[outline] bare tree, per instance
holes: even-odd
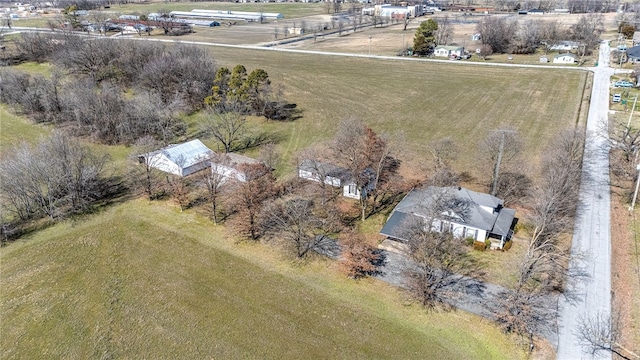
[[[337,231],[337,219],[324,209],[315,206],[314,201],[298,197],[278,199],[266,204],[261,213],[261,225],[265,233],[270,236],[271,240],[279,242],[284,247],[289,249],[296,257],[301,258],[307,256],[310,251],[320,251],[327,240],[328,235]]]
[[[262,235],[259,218],[259,214],[265,201],[270,198],[275,194],[276,190],[274,186],[275,180],[270,170],[264,164],[245,164],[238,167],[245,176],[245,181],[242,181],[234,179],[229,181],[230,190],[229,205],[236,213],[233,224],[240,235],[252,240],[257,240]]]
[[[522,54],[531,54],[535,52],[540,44],[542,38],[541,21],[528,20],[523,22],[518,26],[513,47],[513,53]]]
[[[458,147],[455,142],[451,137],[446,137],[441,139],[433,141],[428,144],[428,150],[431,155],[432,170],[436,170],[442,168],[451,168],[452,162],[457,159],[459,151]]]
[[[430,308],[441,306],[446,309],[451,308],[451,302],[464,294],[473,293],[480,293],[484,290],[479,280],[484,275],[480,265],[475,258],[468,254],[470,248],[464,245],[463,240],[455,237],[449,232],[441,232],[431,231],[430,218],[423,221],[413,219],[402,225],[407,229],[403,237],[408,240],[409,250],[409,256],[413,263],[406,267],[404,275],[411,294],[425,306]],[[437,206],[432,210],[436,211]]]
[[[161,187],[161,177],[156,168],[159,164],[161,158],[152,156],[153,152],[157,151],[162,147],[161,143],[150,136],[146,136],[136,141],[131,156],[138,165],[134,167],[133,174],[133,185],[139,188],[147,196],[149,200],[153,200],[158,195],[158,191]]]
[[[638,150],[640,146],[640,129],[635,128],[629,121],[619,118],[613,118],[608,121],[603,123],[603,127],[608,128],[609,137],[608,138],[612,151],[611,167],[613,172],[625,179],[633,179],[637,172],[635,162]]]
[[[359,120],[351,118],[340,123],[332,147],[335,161],[348,170],[360,194],[359,201],[362,221],[366,218],[367,200],[369,195],[375,192],[379,185],[387,181],[389,177],[397,171],[399,161],[392,156],[393,150],[388,140],[377,135],[374,131]]]
[[[484,169],[489,168],[492,170],[490,180],[489,178],[490,192],[492,195],[496,195],[501,170],[509,169],[510,166],[514,165],[517,160],[523,146],[522,141],[517,131],[510,129],[503,129],[489,132],[487,136],[482,142],[478,153],[479,161],[483,166]]]
[[[224,174],[229,165],[229,157],[223,154],[212,154],[209,159],[211,163],[211,170],[207,169],[203,171],[198,172],[200,186],[205,188],[206,192],[206,199],[209,204],[209,215],[214,224],[217,225],[219,221],[219,217],[221,197],[224,193],[223,186],[227,180]]]
[[[547,150],[541,166],[540,179],[531,195],[532,205],[530,210],[533,229],[526,252],[519,265],[515,284],[498,296],[498,301],[491,305],[504,331],[517,333],[532,341],[534,335],[552,327],[552,322],[558,317],[555,302],[549,295],[557,291],[564,291],[564,295],[568,297],[574,296],[563,285],[566,276],[582,276],[580,270],[569,273],[568,265],[569,255],[568,249],[561,244],[560,240],[573,225],[578,205],[578,198],[584,140],[584,133],[582,129],[575,129],[560,133]]]
[[[221,108],[219,107],[206,109],[205,117],[201,125],[202,129],[205,133],[213,136],[222,146],[225,152],[230,152],[236,149],[237,144],[243,139],[246,133],[246,118],[238,108],[233,106],[230,108]]]
[[[565,40],[570,37],[566,28],[560,21],[556,20],[550,20],[548,21],[541,22],[541,41],[544,45],[545,54],[547,54],[550,49],[561,41]]]
[[[491,46],[487,44],[482,44],[480,48],[480,52],[477,54],[484,60],[486,60],[488,56],[492,55],[493,54],[493,50]]]
[[[453,25],[447,15],[442,18],[437,20],[438,25],[436,30],[434,34],[437,45],[449,45],[453,37]]]
[[[510,50],[513,37],[513,35],[516,31],[518,25],[517,21],[513,21],[504,17],[489,16],[485,17],[478,23],[476,28],[477,32],[481,34],[481,39],[482,43],[491,46],[494,53],[505,53]]]
[[[581,58],[590,53],[600,42],[600,36],[604,30],[603,27],[603,16],[600,14],[585,14],[580,17],[577,23],[574,24],[570,29],[573,40],[580,42],[578,52]]]
[[[23,220],[43,215],[55,220],[67,214],[80,213],[84,211],[96,200],[102,197],[102,172],[107,157],[97,155],[88,148],[78,143],[62,133],[55,132],[52,136],[41,141],[36,148],[22,144],[12,156],[8,156],[0,164],[0,179],[3,201],[7,209]]]
[[[601,313],[597,313],[594,317],[582,317],[580,326],[577,334],[582,344],[590,349],[593,355],[602,351],[614,353],[623,359],[631,359],[627,354],[634,356],[634,358],[640,358],[640,356],[625,348],[619,344],[620,336],[621,338],[619,315],[616,313],[610,315]]]

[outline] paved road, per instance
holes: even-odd
[[[601,352],[594,355],[582,346],[576,333],[581,324],[581,319],[598,315],[610,316],[611,306],[611,286],[610,275],[611,263],[609,169],[607,135],[600,124],[607,119],[609,100],[609,91],[610,77],[615,71],[609,67],[609,42],[603,42],[600,47],[599,66],[594,69],[594,81],[587,123],[588,135],[583,163],[583,172],[580,191],[580,212],[575,224],[571,251],[572,255],[570,266],[571,271],[582,270],[588,274],[587,278],[569,279],[568,287],[577,294],[574,300],[563,299],[560,303],[559,336],[557,358],[562,360],[585,359],[611,359],[611,353]],[[584,255],[583,259],[576,255]]]

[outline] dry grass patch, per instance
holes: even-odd
[[[191,213],[179,213],[165,203],[133,201],[78,222],[61,223],[0,250],[3,289],[0,299],[3,358],[71,357],[226,358],[422,358],[427,354],[436,358],[522,358],[523,354],[489,322],[463,313],[427,313],[411,304],[406,304],[393,288],[374,280],[353,282],[343,278],[321,261],[300,266],[281,261],[273,250],[257,244],[234,245],[234,239],[225,239],[223,228],[216,228],[205,219]]]

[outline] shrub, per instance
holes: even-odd
[[[490,249],[491,247],[491,240],[487,239],[486,239],[484,243],[485,243],[485,245],[486,249]]]
[[[503,247],[502,251],[508,251],[511,247],[513,243],[513,242],[514,241],[510,240],[508,241],[507,241]]]
[[[466,244],[469,246],[473,246],[473,245],[475,241],[475,239],[471,237],[467,237],[465,240]]]
[[[479,241],[475,241],[473,244],[474,250],[481,251],[485,251],[486,247],[486,244],[483,242]]]

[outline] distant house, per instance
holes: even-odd
[[[549,46],[549,50],[556,51],[565,51],[577,50],[580,45],[580,43],[579,42],[571,41],[560,41],[560,42],[553,44]]]
[[[211,163],[211,171],[215,173],[223,176],[228,179],[234,179],[242,182],[246,182],[246,175],[242,169],[242,165],[249,165],[260,164],[261,162],[255,159],[235,153],[225,153],[212,158]]]
[[[162,149],[139,156],[140,162],[145,162],[152,167],[168,173],[183,177],[198,171],[210,167],[209,157],[215,153],[205,146],[200,140],[196,139],[185,143],[170,145]]]
[[[633,35],[633,37],[632,42],[633,46],[640,45],[640,31],[635,31]]]
[[[471,40],[473,41],[477,41],[481,40],[481,34],[479,33],[475,33],[477,34],[472,34],[471,36]]]
[[[397,241],[407,242],[405,234],[406,227],[417,221],[433,231],[439,232],[450,231],[454,236],[469,238],[483,242],[488,239],[491,241],[491,248],[500,249],[512,238],[515,221],[515,210],[503,207],[503,200],[490,195],[473,191],[460,187],[430,187],[412,190],[394,209],[381,231],[380,234]]]
[[[314,160],[306,159],[299,164],[298,169],[298,177],[304,179],[318,182],[322,182],[330,186],[343,189],[342,196],[355,199],[360,199],[362,189],[359,189],[348,170],[344,168],[330,164]],[[368,187],[365,187],[365,190],[372,190]]]
[[[441,45],[434,48],[434,56],[443,57],[448,57],[446,58],[453,56],[460,57],[464,55],[464,48],[460,46],[447,46]]]
[[[553,63],[568,64],[573,64],[577,62],[577,56],[573,54],[569,53],[563,53],[554,56]]]
[[[627,49],[626,53],[628,61],[632,63],[639,63],[640,61],[640,45],[638,46],[634,46],[630,48]]]
[[[544,15],[544,11],[540,9],[531,9],[527,11],[528,15]]]

